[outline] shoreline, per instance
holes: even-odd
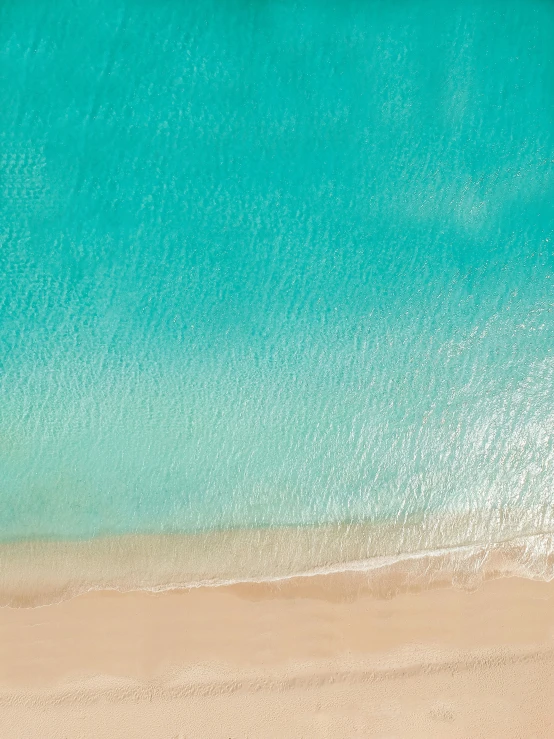
[[[390,583],[395,581],[395,592],[401,593],[414,588],[422,589],[445,583],[472,589],[485,579],[507,576],[516,576],[547,581],[554,580],[554,512],[549,506],[539,512],[526,510],[523,517],[518,510],[495,512],[495,517],[480,515],[429,516],[401,524],[350,524],[272,529],[233,530],[195,534],[127,535],[99,537],[95,539],[66,541],[41,540],[0,543],[0,606],[35,607],[56,603],[85,593],[111,590],[157,592],[204,587],[220,587],[248,583],[280,583],[288,580],[354,573],[359,573],[369,589],[376,593],[390,591]]]
[[[116,736],[121,739],[145,736],[155,739],[256,736],[300,737],[407,736],[425,739],[472,736],[491,739],[521,736],[551,737],[554,726],[550,703],[554,681],[554,583],[517,578],[485,579],[474,592],[443,586],[397,593],[392,581],[388,593],[375,594],[362,572],[272,582],[153,593],[94,592],[38,609],[0,608],[0,721],[12,727],[14,739],[37,735],[49,739],[65,734],[89,739]]]

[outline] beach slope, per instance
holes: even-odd
[[[554,735],[554,584],[510,577],[486,581],[473,592],[447,587],[402,593],[392,598],[375,597],[362,574],[299,578],[272,584],[249,584],[150,594],[143,592],[94,592],[41,608],[0,608],[0,725],[10,727],[10,739],[77,737],[81,739],[171,739],[261,737],[417,737],[549,738]]]

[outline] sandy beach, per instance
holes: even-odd
[[[378,598],[361,573],[292,579],[274,584],[250,584],[154,593],[93,592],[48,607],[0,609],[0,726],[9,727],[9,739],[77,737],[81,739],[157,739],[301,737],[486,737],[552,737],[554,733],[554,584],[517,578],[489,579],[472,592],[448,586]]]
[[[49,3],[6,0],[0,9],[0,739],[554,739],[554,0],[266,1],[64,0]]]

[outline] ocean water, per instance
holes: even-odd
[[[542,533],[554,496],[554,8],[548,0],[362,0],[293,2],[286,0],[59,0],[5,0],[0,12],[0,540],[83,539],[107,534],[194,532],[341,523],[398,524],[449,515],[484,520],[515,509],[530,533]]]

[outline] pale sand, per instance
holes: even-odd
[[[473,738],[554,738],[554,584],[514,578],[488,580],[473,593],[446,587],[384,599],[372,595],[363,574],[292,579],[277,585],[241,585],[167,592],[162,594],[98,592],[40,608],[0,608],[0,737],[8,739],[222,739],[288,737]]]

